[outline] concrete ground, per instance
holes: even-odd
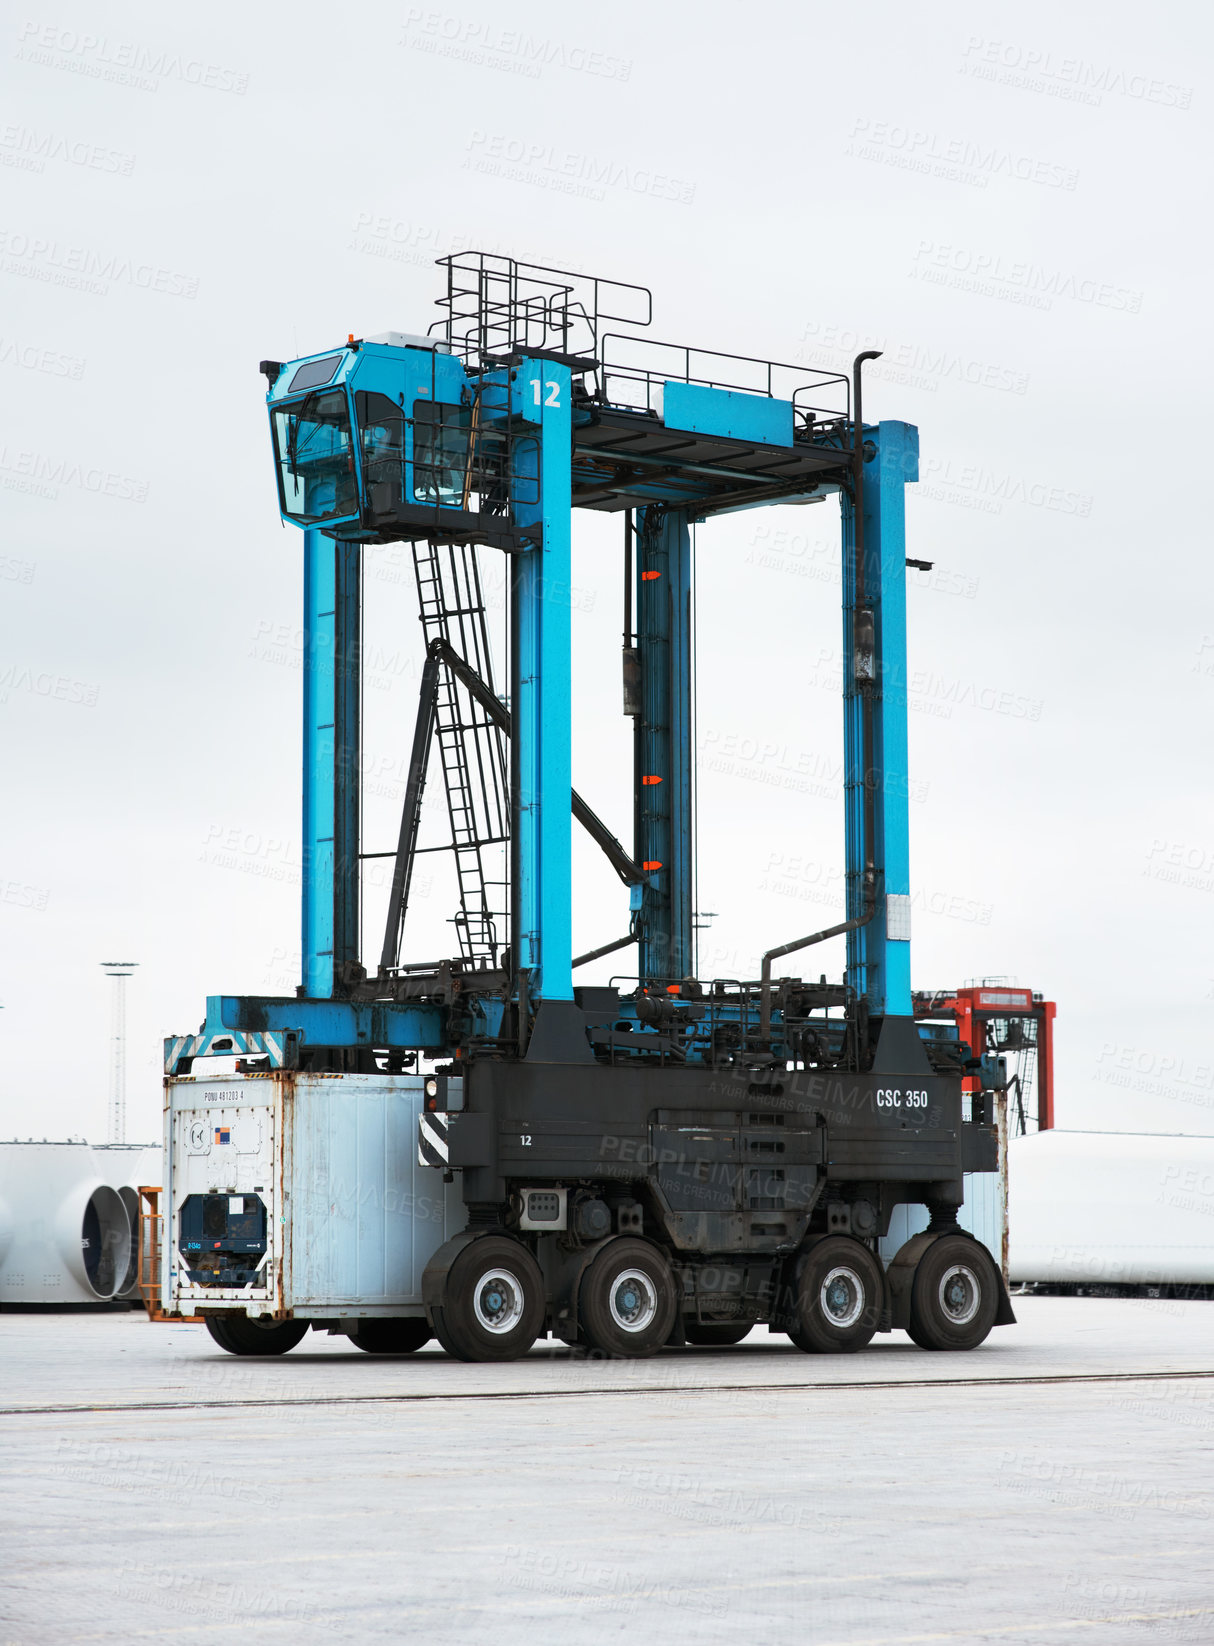
[[[431,1348],[409,1359],[379,1359],[315,1333],[283,1359],[237,1360],[220,1352],[201,1326],[149,1324],[141,1315],[0,1315],[0,1457],[7,1486],[0,1511],[0,1643],[39,1646],[105,1641],[522,1643],[795,1642],[797,1646],[880,1646],[1214,1641],[1214,1303],[1019,1298],[1019,1322],[970,1355],[929,1355],[896,1332],[855,1357],[809,1357],[760,1330],[732,1350],[679,1350],[642,1363],[595,1363],[546,1346],[506,1367],[461,1366]]]

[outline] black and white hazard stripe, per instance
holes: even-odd
[[[432,1112],[423,1110],[418,1117],[418,1160],[420,1165],[447,1168],[449,1155],[448,1133],[449,1115],[444,1112]]]

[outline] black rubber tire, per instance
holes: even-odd
[[[366,1353],[380,1355],[402,1355],[414,1353],[431,1340],[433,1335],[430,1325],[424,1318],[377,1318],[364,1320],[356,1330],[349,1333],[349,1339],[358,1348]]]
[[[603,1247],[582,1276],[579,1291],[580,1336],[592,1349],[612,1358],[644,1358],[658,1352],[669,1338],[678,1306],[670,1264],[659,1250],[644,1240],[620,1236]],[[624,1318],[635,1298],[636,1324],[629,1324]],[[644,1279],[629,1289],[624,1278],[631,1273]]]
[[[971,1350],[983,1342],[993,1327],[999,1305],[999,1278],[992,1256],[982,1244],[970,1236],[945,1234],[927,1249],[916,1267],[912,1283],[909,1334],[921,1348],[932,1350]]]
[[[295,1320],[262,1324],[241,1312],[207,1317],[205,1324],[213,1340],[228,1353],[241,1356],[274,1356],[287,1353],[299,1343],[308,1331],[308,1323]]]
[[[831,1236],[817,1242],[808,1250],[799,1272],[796,1303],[797,1319],[788,1334],[798,1348],[808,1353],[851,1353],[866,1346],[878,1327],[884,1295],[884,1280],[880,1263],[870,1249],[848,1236]]]
[[[687,1321],[684,1328],[687,1343],[695,1346],[714,1347],[730,1346],[740,1342],[752,1331],[755,1321],[735,1322],[705,1322]]]
[[[546,1308],[543,1278],[535,1259],[522,1243],[508,1236],[489,1235],[473,1241],[457,1254],[446,1276],[441,1307],[434,1310],[434,1333],[447,1353],[462,1360],[475,1362],[512,1360],[528,1352],[544,1325]],[[499,1306],[508,1311],[497,1325],[488,1319]],[[490,1279],[499,1272],[505,1287],[494,1289]]]

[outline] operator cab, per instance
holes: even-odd
[[[373,338],[349,342],[345,348],[287,363],[263,361],[281,513],[284,520],[347,541],[380,542],[423,537],[440,526],[457,529],[469,511],[501,512],[505,507],[505,431],[478,425],[472,389],[462,364],[444,341],[387,332]]]

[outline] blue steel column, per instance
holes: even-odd
[[[317,531],[304,533],[303,782],[302,834],[301,981],[307,997],[330,998],[344,963],[358,958],[358,737],[359,731],[358,544],[340,544]]]
[[[514,556],[511,618],[512,802],[512,939],[516,970],[528,969],[531,1000],[572,1000],[571,672],[571,372],[550,361],[524,360],[517,368],[510,390],[513,416],[537,427],[535,433],[515,433],[514,520],[517,527],[541,526],[541,543]]]
[[[642,979],[680,978],[694,970],[693,891],[693,769],[691,679],[691,562],[688,512],[653,505],[639,513],[636,598],[637,640],[641,656],[641,720],[637,856],[643,864],[655,864],[643,892],[638,972]]]
[[[852,987],[867,997],[872,1015],[911,1016],[910,937],[890,937],[887,897],[909,898],[909,800],[905,570],[905,485],[918,480],[918,429],[902,422],[884,421],[864,434],[876,450],[864,473],[865,600],[875,616],[874,738],[876,913],[870,923],[847,935],[847,978]],[[861,695],[854,677],[854,514],[850,501],[843,496],[844,604],[843,619],[847,896],[848,919],[863,913],[862,873],[865,851],[863,824],[863,758]],[[895,930],[909,930],[895,918]]]
[[[334,673],[335,679],[334,920],[334,955],[335,981],[340,982],[343,967],[360,959],[360,852],[361,614],[361,544],[337,543],[336,548]]]

